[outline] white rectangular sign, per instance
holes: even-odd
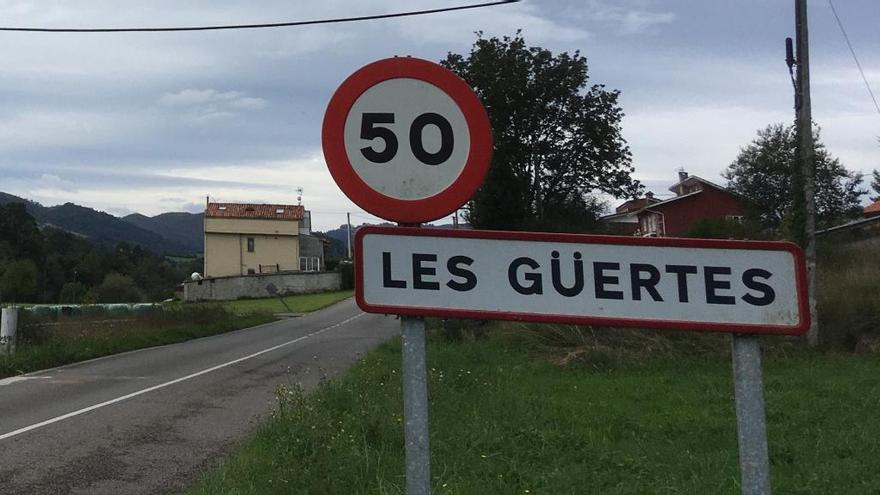
[[[593,324],[598,325],[750,333],[802,334],[809,326],[802,250],[791,243],[603,236],[386,227],[365,227],[358,231],[356,241],[356,295],[359,306],[366,311],[397,314]]]

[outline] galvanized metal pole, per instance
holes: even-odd
[[[18,317],[18,308],[3,308],[0,311],[0,353],[9,354],[13,353],[15,349],[15,345]]]
[[[352,259],[351,236],[351,226],[350,213],[346,213],[347,217],[347,227],[346,231],[347,239],[347,257],[349,260]]]
[[[430,495],[431,491],[428,415],[427,382],[425,347],[425,323],[422,317],[401,316],[401,325],[403,360],[403,392],[405,429],[406,495]]]
[[[741,335],[733,334],[733,368],[742,492],[743,495],[770,495],[769,463],[766,428],[765,404],[763,390],[761,356],[759,337],[755,335]]]

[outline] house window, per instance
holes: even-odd
[[[320,257],[300,257],[300,271],[309,271],[311,272],[320,271]]]
[[[252,237],[248,237],[247,240],[247,251],[250,252],[254,252],[255,250],[255,239]]]
[[[256,273],[254,269],[250,268],[251,269],[247,269],[247,274],[250,275],[254,275]]]
[[[744,220],[744,217],[740,215],[727,215],[729,216],[725,216],[726,220],[736,223],[742,224]]]

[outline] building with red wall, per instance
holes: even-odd
[[[690,175],[683,171],[679,171],[679,181],[668,189],[677,195],[670,199],[646,206],[635,213],[638,220],[638,228],[633,235],[657,237],[673,237],[683,235],[697,222],[704,219],[724,218],[736,221],[742,221],[745,209],[740,199],[723,187],[696,176]]]

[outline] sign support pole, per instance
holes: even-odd
[[[403,357],[403,399],[404,403],[406,476],[405,486],[407,495],[431,495],[430,460],[428,420],[427,379],[425,349],[425,322],[423,317],[401,316],[402,353]]]
[[[732,349],[733,368],[741,479],[741,494],[746,495],[767,495],[771,493],[770,488],[765,405],[763,387],[760,343],[758,335],[749,335],[733,334]]]

